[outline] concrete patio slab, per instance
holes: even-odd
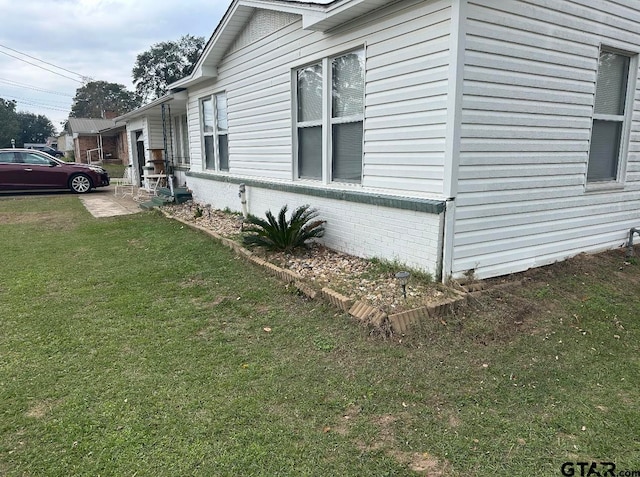
[[[116,197],[114,194],[114,187],[109,187],[95,190],[87,194],[79,196],[82,203],[93,216],[98,218],[134,214],[142,211],[138,202],[134,201],[132,197],[128,196],[124,197]]]

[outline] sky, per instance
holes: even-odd
[[[83,77],[120,84],[133,91],[131,74],[137,55],[159,42],[177,40],[184,35],[201,36],[208,40],[232,0],[90,0],[21,0],[0,0],[0,10],[3,21],[0,30],[0,98],[17,100],[17,110],[47,116],[59,132],[70,111],[76,89],[82,86]]]

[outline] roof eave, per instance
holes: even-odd
[[[143,116],[151,110],[163,104],[179,101],[183,101],[186,102],[187,97],[187,93],[182,91],[176,91],[176,92],[163,96],[149,103],[115,118],[114,117],[114,122],[126,122],[139,117]]]
[[[323,5],[283,0],[235,0],[226,11],[206,45],[191,74],[169,85],[170,90],[177,88],[187,88],[208,80],[213,80],[217,78],[217,67],[224,54],[237,34],[239,28],[247,22],[255,9],[265,9],[297,14],[302,17],[303,28],[313,30],[321,30],[325,25],[328,29],[335,25],[326,23],[327,18],[341,12],[351,4],[358,4],[372,0],[338,0]],[[384,3],[383,0],[375,0]]]

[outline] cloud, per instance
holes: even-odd
[[[0,0],[0,11],[7,12],[0,34],[0,44],[93,79],[123,84],[132,89],[131,72],[137,56],[157,42],[175,40],[187,34],[209,38],[229,5],[231,0],[191,0],[183,3],[165,0],[56,0],[23,0],[20,4],[7,0]],[[0,53],[0,78],[72,95],[81,83],[56,75]],[[57,97],[15,87],[9,90],[6,83],[0,82],[0,98],[20,92],[22,97],[28,97],[32,102],[51,103]],[[56,122],[67,118],[64,112],[42,109],[19,102],[18,109],[46,115]],[[40,65],[79,80],[80,76],[40,63]],[[0,52],[21,56],[11,51],[0,48]],[[6,21],[7,17],[13,17],[16,21]],[[26,57],[21,58],[38,63]]]

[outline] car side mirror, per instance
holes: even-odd
[[[58,163],[54,161],[49,161],[49,163],[50,167],[54,167],[58,165]]]

